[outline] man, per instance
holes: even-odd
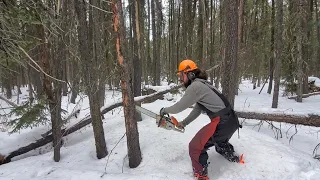
[[[160,111],[160,115],[170,114],[175,114],[181,112],[195,103],[194,109],[192,111],[183,121],[179,122],[178,126],[185,127],[198,117],[203,110],[210,117],[211,122],[198,131],[189,144],[189,152],[195,177],[199,180],[208,180],[207,174],[208,160],[207,149],[215,145],[215,150],[228,160],[232,162],[242,162],[241,158],[235,156],[233,147],[229,142],[229,140],[237,129],[240,127],[238,119],[234,111],[225,97],[214,87],[207,81],[208,77],[205,71],[200,70],[192,60],[183,60],[179,65],[178,72],[180,76],[180,80],[184,83],[186,90],[184,95],[180,101],[169,107],[163,108]]]

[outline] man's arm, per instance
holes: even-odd
[[[163,111],[164,113],[175,114],[176,114],[183,111],[184,110],[197,102],[200,98],[196,90],[192,84],[187,89],[183,97],[178,102],[173,105],[169,107],[164,108]]]
[[[185,127],[198,117],[201,113],[202,110],[201,109],[197,103],[194,108],[186,118],[181,122],[184,127]]]

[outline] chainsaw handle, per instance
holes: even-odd
[[[183,132],[185,131],[184,127],[179,127],[178,125],[179,123],[175,117],[171,116],[171,120],[175,127],[174,129],[179,132],[185,133]]]
[[[185,131],[186,130],[182,127],[175,126],[174,130],[179,132],[184,133]]]

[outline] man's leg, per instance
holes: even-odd
[[[204,166],[207,164],[208,155],[206,152],[207,148],[206,147],[207,143],[214,133],[219,122],[220,122],[220,118],[218,117],[217,117],[208,124],[201,129],[199,131],[190,142],[189,145],[189,154],[191,159],[194,172],[202,175]]]

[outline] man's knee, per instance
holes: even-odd
[[[188,146],[189,150],[189,155],[192,156],[193,152],[194,154],[195,148],[194,144],[191,140],[189,143],[189,148]]]

